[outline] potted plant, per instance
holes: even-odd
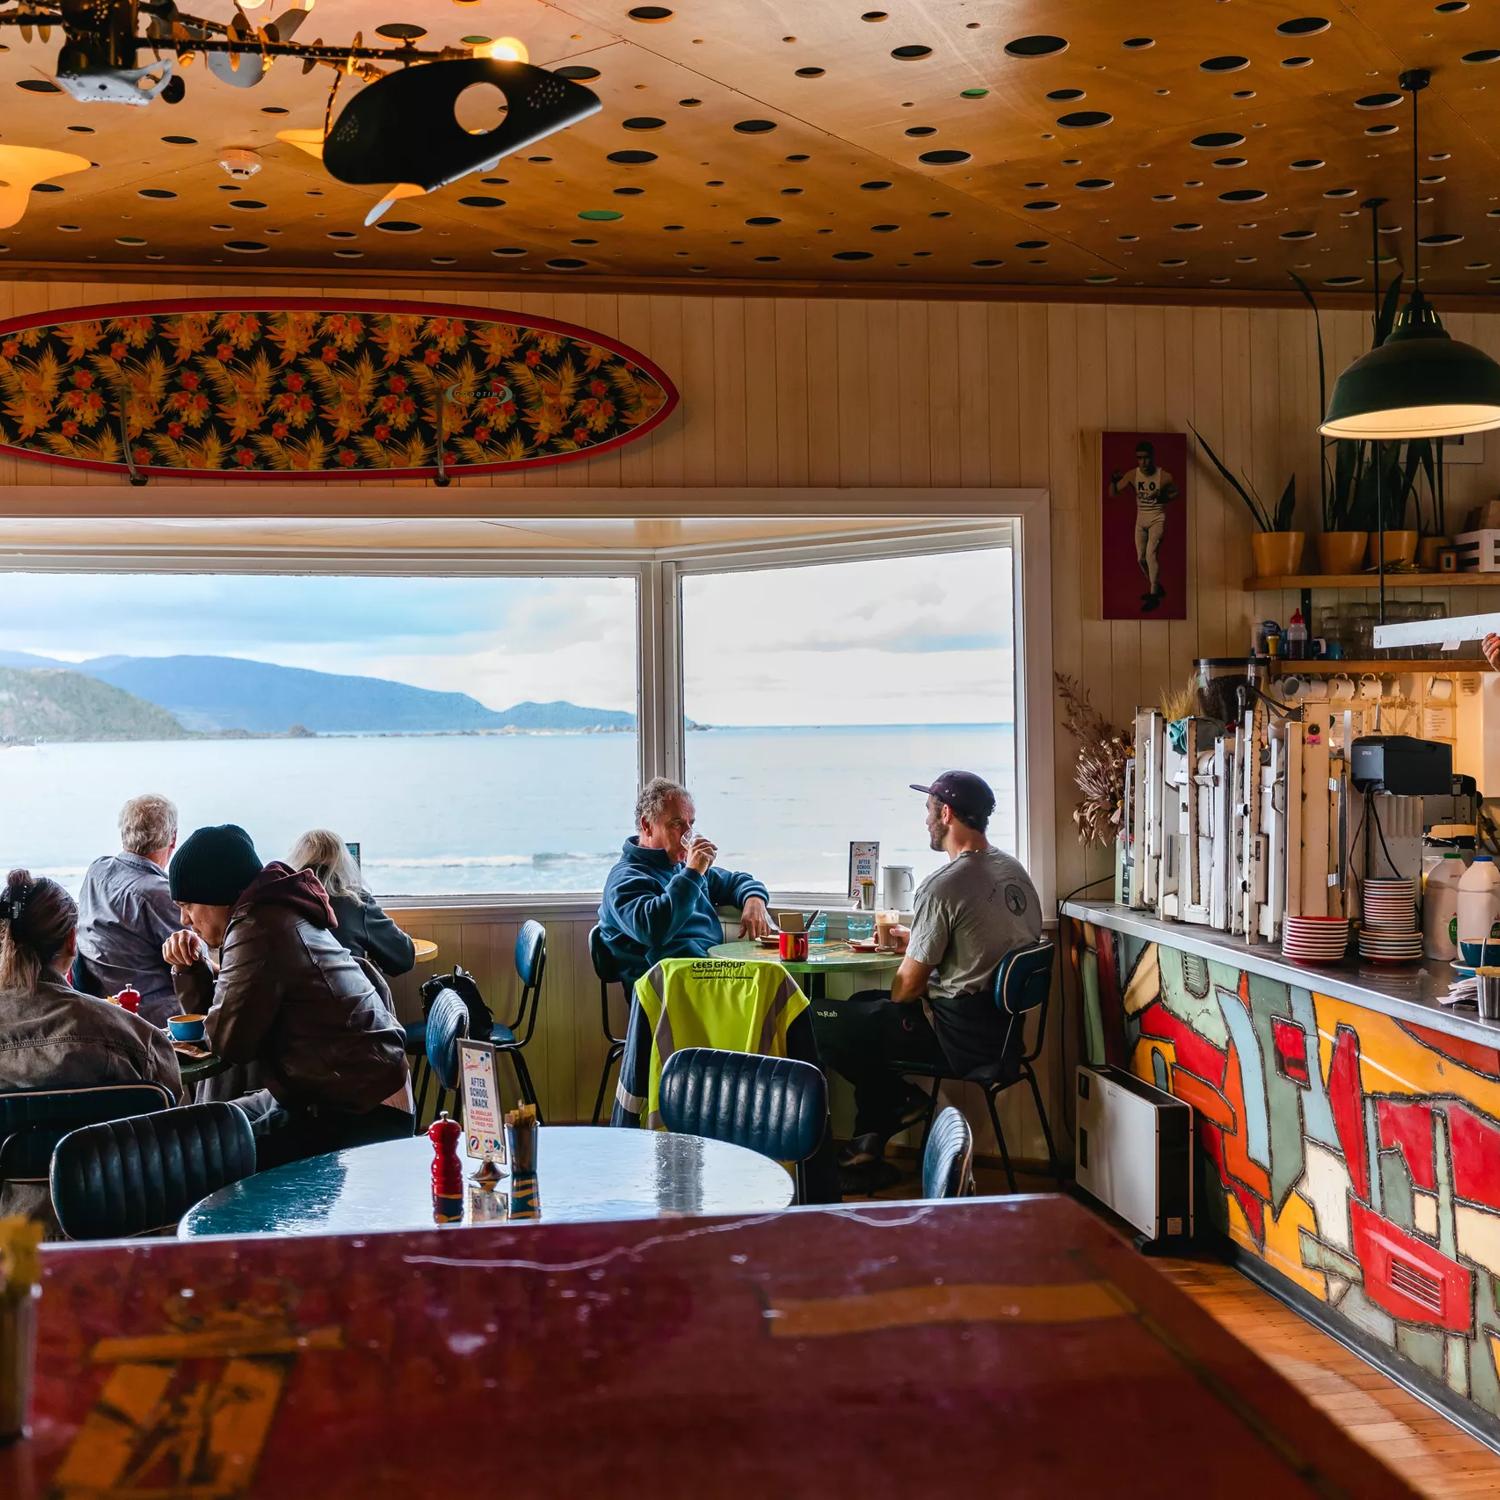
[[[1290,477],[1275,507],[1268,509],[1246,474],[1243,484],[1228,468],[1201,434],[1189,423],[1193,435],[1222,478],[1238,495],[1256,526],[1251,538],[1256,577],[1263,578],[1293,575],[1300,570],[1306,538],[1305,533],[1290,529],[1295,509],[1295,475]]]

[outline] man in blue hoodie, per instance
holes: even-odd
[[[679,785],[660,776],[646,783],[635,804],[638,833],[625,841],[620,858],[606,880],[600,911],[600,932],[622,975],[630,985],[662,958],[705,957],[710,948],[724,940],[717,907],[731,906],[741,909],[741,936],[759,937],[770,932],[766,887],[749,874],[716,868],[716,848],[708,839],[693,836],[695,809],[691,796]]]

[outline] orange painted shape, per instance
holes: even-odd
[[[1225,1095],[1234,1115],[1235,1125],[1224,1132],[1223,1145],[1225,1161],[1232,1174],[1262,1200],[1269,1201],[1271,1193],[1268,1171],[1249,1157],[1246,1150],[1244,1128],[1245,1106],[1241,1065],[1236,1046],[1231,1039],[1229,1046],[1225,1080]]]
[[[1095,1321],[1126,1316],[1134,1310],[1122,1293],[1107,1281],[1090,1281],[1073,1283],[1020,1285],[980,1284],[906,1287],[837,1298],[784,1301],[769,1308],[771,1335],[776,1338],[834,1337],[914,1326],[984,1322],[1035,1324]]]
[[[1169,1074],[1170,1089],[1174,1096],[1188,1103],[1206,1120],[1221,1127],[1226,1133],[1236,1129],[1235,1117],[1230,1105],[1222,1095],[1208,1083],[1186,1070],[1179,1064]]]

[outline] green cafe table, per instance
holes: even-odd
[[[901,955],[893,952],[862,952],[854,949],[846,942],[811,942],[807,960],[781,960],[777,948],[763,947],[753,938],[718,944],[709,950],[708,957],[741,962],[778,962],[790,973],[806,981],[804,987],[810,1000],[824,999],[827,975],[831,973],[851,973],[868,979],[872,987],[882,987],[901,962]]]
[[[557,1223],[774,1212],[791,1206],[794,1180],[779,1164],[743,1148],[705,1138],[654,1131],[582,1126],[551,1126],[538,1129],[536,1175],[531,1179],[503,1178],[491,1193],[470,1184],[475,1163],[466,1161],[464,1193],[457,1202],[435,1201],[431,1185],[432,1143],[422,1135],[319,1156],[254,1175],[204,1198],[180,1221],[179,1237],[263,1233],[295,1235],[424,1229],[437,1224],[477,1224],[524,1220]]]

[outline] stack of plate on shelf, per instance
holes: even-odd
[[[1336,963],[1342,960],[1348,945],[1349,919],[1344,917],[1307,917],[1288,914],[1284,919],[1282,949],[1284,956],[1299,963],[1319,965]]]
[[[1411,879],[1370,879],[1365,881],[1362,898],[1362,925],[1359,937],[1360,957],[1376,962],[1391,963],[1415,962],[1422,958],[1424,946],[1423,936],[1417,924],[1415,889]]]

